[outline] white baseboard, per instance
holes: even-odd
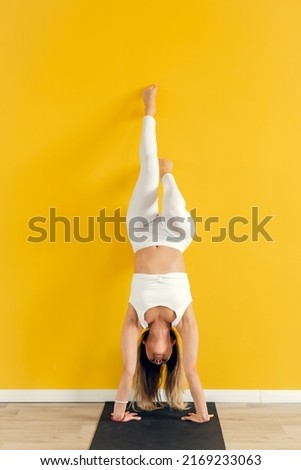
[[[301,403],[301,390],[265,390],[261,391],[261,402],[266,403]]]
[[[95,402],[114,401],[116,394],[116,389],[0,389],[0,402],[4,403],[11,402],[73,402]],[[247,403],[301,403],[301,390],[234,390],[229,389],[225,390],[205,390],[205,397],[208,402]],[[186,390],[184,394],[185,401],[193,401],[189,390]]]

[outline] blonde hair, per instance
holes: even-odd
[[[187,404],[183,402],[184,380],[184,373],[182,361],[182,354],[180,344],[180,337],[174,328],[171,328],[170,333],[171,338],[177,340],[172,347],[172,353],[170,358],[167,363],[158,365],[153,363],[147,358],[145,346],[142,341],[147,339],[149,333],[149,329],[145,330],[142,334],[138,342],[138,350],[136,370],[133,380],[134,396],[132,406],[136,402],[140,409],[149,411],[163,407],[160,392],[162,388],[165,392],[167,401],[171,408],[182,410],[187,409]]]

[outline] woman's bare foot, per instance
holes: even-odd
[[[160,174],[160,178],[161,178],[167,173],[171,173],[172,171],[173,166],[173,162],[171,160],[165,159],[158,159],[159,163]]]
[[[150,115],[154,117],[156,113],[156,97],[158,85],[154,84],[144,89],[142,94],[144,102],[145,108],[145,115]]]

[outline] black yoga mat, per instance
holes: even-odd
[[[209,422],[203,423],[195,423],[188,421],[183,421],[179,418],[195,411],[193,404],[190,403],[190,409],[183,411],[172,410],[168,407],[152,411],[139,411],[140,421],[120,422],[112,422],[110,418],[113,410],[114,402],[107,402],[101,416],[93,439],[90,448],[92,450],[192,450],[225,450],[225,445],[215,404],[211,402],[207,403],[209,413],[215,415]]]

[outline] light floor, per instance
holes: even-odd
[[[0,403],[0,449],[47,449],[82,450],[89,449],[103,407],[103,403]],[[227,449],[266,449],[286,449],[290,450],[301,449],[301,404],[270,404],[216,403],[217,408]]]

